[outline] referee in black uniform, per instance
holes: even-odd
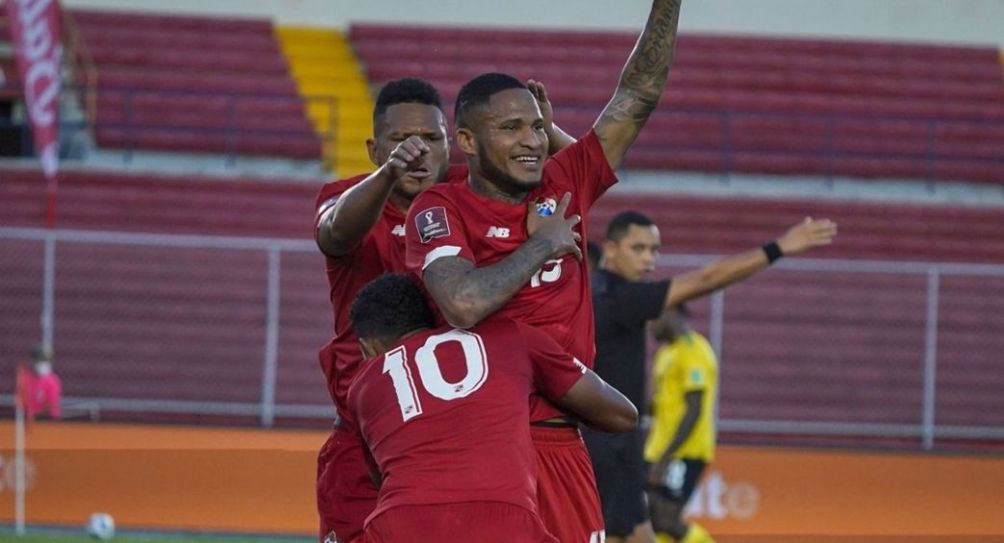
[[[595,372],[630,399],[643,414],[648,402],[645,397],[646,322],[660,316],[664,309],[704,295],[755,274],[786,254],[796,254],[815,247],[829,244],[837,232],[836,224],[826,219],[816,220],[807,218],[787,231],[782,237],[761,247],[721,259],[698,270],[679,275],[672,280],[645,282],[645,277],[655,269],[661,243],[658,228],[647,216],[635,211],[625,211],[615,216],[608,226],[599,267],[591,278],[596,331]],[[635,534],[634,541],[655,542],[644,493],[648,470],[643,461],[644,431],[640,428],[628,433],[612,435],[582,430],[591,456],[601,499],[608,543],[618,543]]]

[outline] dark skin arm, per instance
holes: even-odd
[[[769,263],[765,253],[760,247],[741,253],[723,258],[700,269],[676,276],[671,283],[665,302],[665,307],[670,308],[688,300],[702,296],[711,292],[747,278],[768,267]],[[793,227],[777,240],[784,255],[796,255],[816,247],[824,246],[830,244],[837,232],[837,225],[826,219],[814,220],[808,217]]]
[[[420,136],[411,136],[396,147],[386,162],[372,174],[351,189],[342,194],[334,204],[321,211],[317,224],[315,239],[322,253],[333,258],[341,257],[351,252],[374,226],[378,220],[395,184],[409,170],[420,166],[424,156],[430,151],[428,146]]]
[[[556,404],[564,410],[576,415],[587,425],[594,430],[613,433],[627,432],[638,426],[638,413],[636,407],[623,395],[590,370],[586,370],[582,377],[559,399],[555,400]]]
[[[536,100],[541,111],[542,117],[544,121],[544,130],[548,137],[549,143],[548,153],[552,155],[575,142],[576,140],[555,124],[553,118],[554,116],[553,107],[548,97],[546,88],[543,83],[529,78],[527,82],[528,89]]]
[[[666,83],[674,52],[682,0],[654,0],[647,23],[624,67],[615,93],[595,123],[594,128],[611,168],[616,169],[653,111],[657,107]]]
[[[649,473],[648,482],[652,485],[663,485],[668,468],[675,454],[692,433],[702,413],[702,407],[704,394],[704,390],[688,391],[684,396],[686,405],[684,414],[673,438],[660,460],[653,465]]]
[[[477,268],[473,262],[460,257],[445,257],[437,259],[426,267],[422,276],[424,284],[449,323],[457,328],[469,328],[500,308],[528,282],[533,274],[549,260],[571,253],[581,259],[581,250],[578,245],[581,236],[571,229],[581,220],[577,214],[564,218],[572,196],[566,192],[552,216],[540,217],[534,212],[530,213],[534,224],[528,229],[532,232],[530,239],[505,258],[493,265]]]

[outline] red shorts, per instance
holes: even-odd
[[[500,502],[471,502],[463,503],[424,505],[402,505],[387,510],[370,520],[359,543],[398,543],[402,542],[417,543],[558,543],[557,539],[546,531],[539,517],[530,510],[512,504]]]
[[[531,436],[536,450],[538,483],[537,497],[540,516],[549,532],[553,534],[563,543],[601,543],[604,539],[604,521],[591,461],[578,429],[572,428],[557,428],[531,426]]]
[[[372,513],[376,505],[378,490],[370,475],[370,469],[364,455],[364,445],[361,438],[354,432],[337,427],[321,449],[318,458],[316,491],[318,512],[320,520],[320,541],[324,542],[326,537],[333,531],[341,543],[347,543],[361,535],[365,519]]]

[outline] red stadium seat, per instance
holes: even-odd
[[[825,176],[835,172],[865,178],[889,176],[932,180],[969,175],[964,180],[997,182],[1004,158],[998,138],[982,141],[982,130],[998,131],[1004,122],[1004,94],[995,47],[964,47],[862,41],[685,34],[679,38],[677,57],[660,108],[719,116],[729,125],[727,130],[701,130],[700,138],[682,138],[676,128],[652,118],[628,160],[628,167],[663,168],[684,165],[688,169],[731,167],[738,172]],[[443,97],[451,102],[459,85],[480,72],[502,70],[524,77],[538,77],[547,82],[561,122],[565,109],[599,112],[608,99],[636,36],[627,33],[421,27],[382,25],[353,25],[349,36],[376,82],[411,74],[425,77],[447,89]],[[967,139],[977,145],[970,148],[943,140],[943,123],[986,123],[991,129],[972,129]],[[729,150],[765,152],[762,158],[743,154],[723,163],[718,157]],[[750,113],[772,114],[765,127],[755,127],[745,120]],[[673,149],[669,147],[689,143],[712,149]],[[929,149],[936,149],[936,168],[928,167]],[[976,156],[988,163],[966,164],[966,158]],[[830,150],[838,153],[835,165],[825,155]],[[429,61],[428,50],[436,50],[435,62]],[[577,116],[570,126],[580,126]]]
[[[98,102],[96,136],[99,145],[140,149],[283,156],[292,158],[319,159],[322,146],[305,114],[305,110],[268,20],[177,16],[74,10],[70,12],[98,68]]]

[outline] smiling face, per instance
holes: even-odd
[[[385,112],[376,119],[374,130],[375,138],[367,141],[370,159],[377,166],[383,165],[396,147],[410,136],[419,136],[426,142],[430,150],[419,168],[408,173],[398,181],[394,189],[395,194],[409,201],[426,188],[445,179],[449,164],[449,150],[445,117],[440,109],[432,105],[417,103],[398,103],[388,107]]]
[[[536,101],[527,89],[514,88],[501,91],[492,95],[488,103],[480,109],[470,127],[458,129],[458,142],[467,156],[471,170],[503,192],[512,195],[528,192],[540,184],[548,148],[548,140],[539,108]]]
[[[646,225],[630,224],[624,235],[618,240],[607,240],[604,245],[603,268],[612,272],[630,281],[641,281],[654,270],[661,243],[658,228],[654,225]]]

